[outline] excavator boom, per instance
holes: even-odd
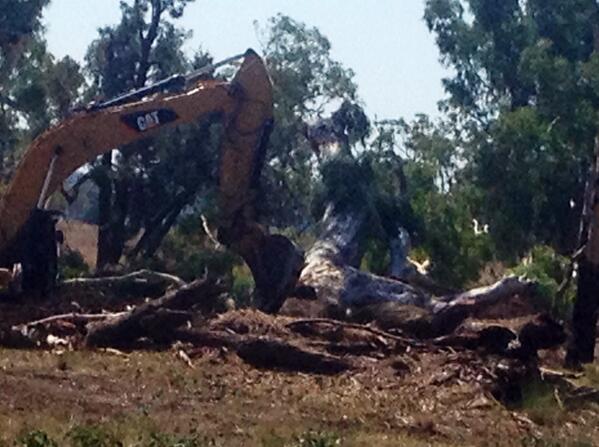
[[[10,263],[21,262],[24,233],[28,223],[43,206],[46,200],[75,170],[106,152],[123,145],[149,137],[164,129],[195,121],[210,113],[219,112],[224,115],[225,131],[221,153],[220,180],[221,212],[225,220],[243,208],[248,209],[247,197],[252,197],[250,190],[256,175],[253,167],[266,125],[272,121],[272,88],[265,66],[255,52],[249,50],[245,53],[243,63],[232,81],[195,81],[192,86],[180,92],[167,94],[150,92],[155,96],[139,100],[136,96],[131,103],[124,99],[104,106],[76,112],[72,116],[35,139],[24,155],[5,194],[0,201],[0,261],[8,268]]]

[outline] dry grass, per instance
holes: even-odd
[[[68,352],[60,354],[48,352],[0,350],[0,437],[8,442],[27,430],[40,429],[59,440],[75,427],[98,426],[127,445],[136,445],[152,433],[168,433],[180,436],[200,435],[222,446],[328,446],[328,444],[300,444],[306,433],[327,433],[337,437],[341,446],[394,446],[523,445],[524,440],[547,436],[551,439],[577,439],[583,429],[588,436],[597,436],[599,417],[588,408],[561,414],[558,418],[530,415],[532,426],[524,423],[475,387],[457,381],[440,385],[417,384],[419,380],[429,377],[427,368],[440,368],[425,356],[421,358],[421,371],[413,370],[414,377],[403,379],[373,370],[355,374],[327,377],[256,370],[244,364],[234,354],[209,350],[194,362],[194,369],[187,366],[171,352],[136,352],[126,355],[92,352]]]
[[[599,388],[599,364],[586,365],[584,372],[584,376],[586,380],[586,385],[595,387]]]
[[[98,226],[75,220],[60,220],[57,225],[57,229],[63,232],[65,240],[65,247],[73,251],[79,252],[90,269],[94,269],[96,265],[98,232]]]

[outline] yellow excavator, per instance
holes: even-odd
[[[286,249],[288,244],[279,237],[269,235],[256,221],[254,201],[273,113],[272,86],[264,63],[254,51],[248,50],[245,54],[231,58],[188,75],[176,75],[150,86],[74,112],[70,117],[35,139],[24,155],[5,194],[0,201],[0,266],[4,268],[0,273],[0,281],[12,284],[21,283],[24,289],[47,291],[55,284],[56,268],[55,216],[45,206],[49,196],[61,186],[63,181],[81,166],[94,160],[99,155],[125,144],[149,137],[163,129],[198,120],[209,113],[220,112],[224,118],[224,134],[220,151],[219,178],[219,239],[243,257],[254,274],[257,286],[274,283],[266,266],[274,250]],[[232,81],[206,80],[206,73],[237,58],[244,60]],[[287,285],[282,283],[269,293],[281,293]]]

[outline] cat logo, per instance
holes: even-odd
[[[160,124],[160,120],[158,115],[158,111],[154,111],[142,116],[137,117],[137,125],[140,131],[144,131]]]
[[[171,123],[179,118],[177,114],[171,109],[156,109],[158,110],[141,111],[122,116],[121,119],[127,126],[138,132],[142,133],[168,123]]]

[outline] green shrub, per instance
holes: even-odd
[[[15,444],[16,446],[23,447],[58,447],[58,443],[49,437],[45,432],[36,430],[26,433],[21,436],[19,436]]]
[[[478,192],[464,188],[447,194],[436,191],[416,190],[411,202],[415,214],[421,223],[413,241],[414,246],[420,253],[420,257],[431,260],[430,275],[440,284],[459,289],[475,284],[485,265],[495,259],[495,249],[493,240],[490,233],[476,234],[473,227],[473,213],[471,209],[471,202],[476,202]],[[484,227],[484,221],[480,225]]]
[[[200,447],[212,445],[208,440],[196,436],[186,437],[181,437],[173,435],[154,433],[150,435],[148,447]]]
[[[232,282],[231,293],[235,301],[236,306],[239,308],[247,307],[251,305],[255,283],[251,272],[247,266],[244,264],[233,267],[232,272]]]
[[[536,246],[532,250],[529,256],[517,266],[512,269],[512,273],[538,282],[538,292],[536,295],[534,303],[538,310],[546,311],[559,318],[568,318],[571,312],[575,296],[574,280],[571,284],[569,288],[559,293],[559,288],[568,273],[569,259],[556,253],[554,250],[546,246]]]
[[[85,262],[82,256],[78,251],[70,250],[65,250],[58,260],[59,276],[64,279],[70,279],[89,275],[90,271],[89,267]]]
[[[68,432],[65,438],[69,440],[71,447],[123,447],[123,443],[107,432],[100,427],[94,426],[78,426]]]
[[[293,447],[336,447],[340,445],[341,441],[340,437],[333,433],[308,431],[297,438],[295,444],[293,444]]]

